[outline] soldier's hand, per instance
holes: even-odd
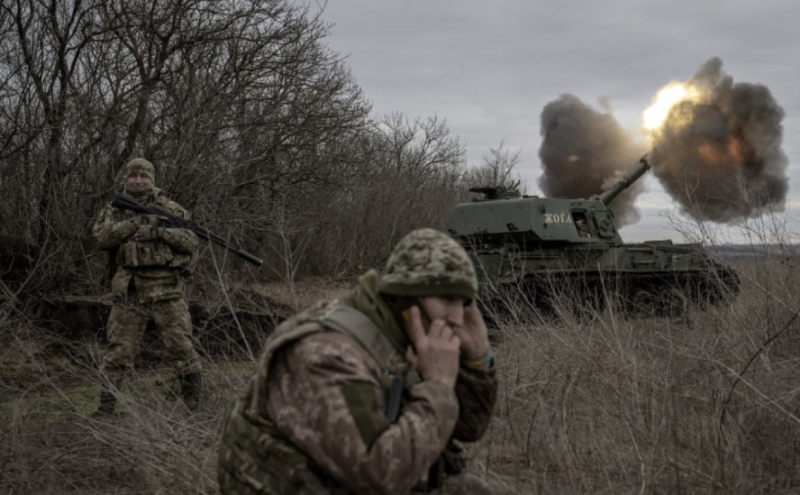
[[[138,242],[149,242],[161,239],[164,237],[165,228],[161,227],[146,225],[141,225],[137,230],[134,236],[134,240]]]
[[[125,238],[135,234],[139,226],[134,220],[128,219],[117,222],[113,225],[113,229],[116,234],[121,236]]]
[[[460,339],[444,321],[439,319],[433,321],[427,334],[423,327],[419,308],[415,306],[411,308],[411,334],[414,344],[413,349],[410,345],[405,355],[420,375],[426,380],[438,380],[451,387],[455,386],[459,370],[459,359],[461,344]]]
[[[158,226],[160,221],[166,217],[161,217],[156,215],[146,214],[139,214],[134,217],[134,222],[139,226]]]
[[[455,327],[454,331],[461,341],[461,347],[464,358],[468,360],[477,360],[483,358],[489,354],[490,350],[490,346],[488,336],[488,330],[479,308],[476,300],[473,299],[471,303],[464,308],[464,327]]]

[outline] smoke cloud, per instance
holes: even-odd
[[[543,139],[539,152],[544,172],[539,179],[539,187],[548,197],[585,198],[598,194],[618,181],[625,172],[634,167],[646,150],[643,144],[635,142],[632,135],[625,131],[609,111],[598,111],[573,95],[565,94],[546,105],[541,114],[541,132]],[[636,198],[643,190],[642,181],[638,181],[613,200],[609,206],[613,213],[618,227],[634,223],[641,217],[634,204]]]
[[[686,84],[697,92],[695,97],[681,101],[671,108],[663,125],[651,133],[655,147],[650,157],[653,172],[686,213],[696,219],[723,222],[735,221],[758,215],[766,210],[783,211],[789,184],[785,172],[789,161],[781,149],[783,109],[775,102],[768,88],[760,84],[734,83],[732,78],[722,71],[722,61],[718,58],[712,58],[700,67]]]

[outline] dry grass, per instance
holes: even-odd
[[[798,447],[800,424],[798,374],[800,289],[795,259],[771,258],[742,264],[743,291],[731,306],[702,312],[693,310],[681,318],[625,318],[610,311],[579,320],[569,317],[545,319],[529,314],[527,321],[500,325],[495,333],[502,395],[487,437],[470,448],[473,470],[489,479],[497,493],[671,493],[797,493],[800,489]],[[141,375],[126,384],[121,417],[99,421],[87,415],[97,404],[97,377],[91,360],[70,360],[68,352],[55,353],[53,341],[19,318],[2,330],[4,371],[0,392],[0,493],[174,494],[216,493],[216,456],[220,425],[228,400],[241,388],[252,368],[251,363],[223,360],[206,364],[205,400],[201,410],[190,414],[180,403],[163,399],[172,385],[163,369],[142,370]],[[291,296],[299,304],[341,293],[343,284],[297,283]],[[280,287],[263,288],[272,297],[280,297]]]
[[[6,395],[0,414],[0,493],[158,494],[167,493],[216,493],[216,454],[219,428],[232,391],[240,389],[253,370],[250,362],[216,363],[206,372],[204,400],[200,410],[191,412],[174,396],[177,386],[167,369],[153,368],[125,381],[116,416],[108,418],[95,418],[90,415],[98,405],[98,384],[105,378],[76,362],[71,370],[51,375],[47,369],[40,367],[28,386],[4,387]],[[16,351],[24,355],[29,350],[23,346]]]
[[[266,283],[248,286],[250,290],[278,303],[289,305],[299,309],[309,306],[318,301],[335,299],[340,297],[354,285],[355,281],[334,280],[326,278],[306,278],[289,284],[278,282]]]
[[[502,389],[501,400],[489,434],[473,451],[477,463],[511,493],[797,493],[800,488],[797,451],[800,429],[797,372],[800,322],[796,318],[800,303],[794,260],[772,260],[742,265],[743,292],[732,306],[702,312],[694,310],[679,319],[624,319],[610,312],[588,321],[541,321],[535,325],[503,327],[498,350]],[[769,346],[763,344],[778,333]]]

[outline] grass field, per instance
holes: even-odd
[[[678,318],[626,317],[611,310],[578,320],[565,311],[553,319],[519,308],[520,317],[493,330],[502,393],[490,429],[482,441],[469,447],[472,470],[488,480],[497,493],[598,494],[670,493],[709,494],[800,493],[800,370],[800,284],[797,259],[775,255],[737,263],[743,289],[732,305],[701,311],[692,308]],[[192,414],[179,402],[164,399],[175,385],[164,368],[149,365],[125,385],[120,417],[100,421],[89,416],[98,401],[97,342],[78,342],[42,331],[19,313],[7,313],[0,333],[0,493],[171,494],[216,493],[216,457],[220,425],[227,404],[249,377],[253,364],[239,357],[210,356],[205,362],[204,400],[200,410]],[[346,285],[307,280],[288,291],[276,285],[259,289],[273,297],[297,305],[340,293]]]

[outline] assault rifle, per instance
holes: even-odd
[[[127,195],[121,194],[117,194],[111,204],[112,206],[120,209],[133,211],[139,213],[153,215],[165,218],[167,223],[174,228],[183,228],[191,230],[201,238],[215,243],[222,247],[227,249],[251,263],[257,266],[261,266],[264,262],[262,260],[237,247],[231,245],[224,239],[196,223],[196,222],[184,219],[168,210],[159,206],[148,207],[143,205]]]

